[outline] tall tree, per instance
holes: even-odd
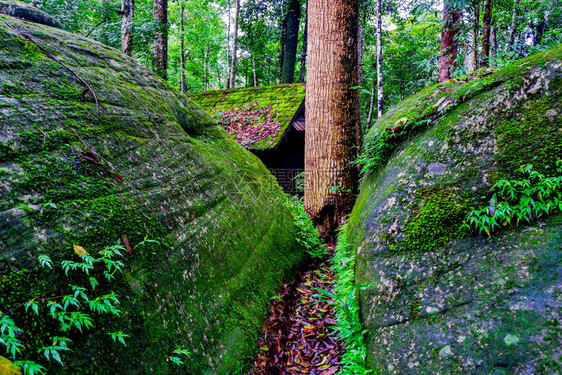
[[[133,34],[134,18],[134,0],[121,0],[122,10],[121,8],[122,20],[122,29],[121,34],[122,50],[126,55],[131,56],[132,54]]]
[[[458,45],[459,22],[461,18],[461,13],[457,4],[451,0],[446,0],[443,11],[443,26],[441,36],[441,53],[438,70],[438,82],[442,82],[449,79],[455,67],[455,62],[457,57]]]
[[[283,52],[283,61],[281,79],[281,83],[294,83],[294,75],[298,42],[299,26],[301,12],[301,8],[299,0],[289,0],[286,16],[286,28]]]
[[[185,9],[183,3],[180,3],[180,88],[181,92],[186,92],[187,90],[185,76],[185,60],[186,56],[185,47],[185,29],[184,25],[185,13]]]
[[[377,61],[376,65],[377,69],[377,116],[378,118],[382,117],[384,106],[383,86],[382,69],[382,63],[383,59],[382,52],[382,0],[377,0],[377,26],[376,57]]]
[[[234,22],[233,41],[230,74],[228,88],[232,88],[235,87],[236,77],[237,58],[238,38],[239,21],[240,5],[240,0],[236,0]]]
[[[300,84],[305,82],[306,70],[307,55],[308,33],[308,12],[306,12],[305,19],[305,23],[302,42],[302,47],[300,67],[300,73],[299,80]]]
[[[493,4],[492,0],[485,0],[484,5],[484,13],[482,25],[482,54],[480,66],[483,67],[487,67],[491,64],[489,63],[490,58],[491,31],[492,16]]]
[[[353,87],[357,85],[358,0],[309,0],[308,6],[309,28],[307,93],[305,102],[307,130],[305,136],[306,147],[305,154],[305,190],[304,205],[323,237],[329,238],[351,210],[357,188],[358,173],[357,168],[351,164],[355,160],[359,122],[359,92]]]
[[[509,30],[509,36],[507,45],[507,49],[510,50],[513,48],[515,41],[515,37],[517,30],[517,23],[516,25],[517,20],[518,8],[521,0],[514,0],[513,4],[511,20],[511,24]]]
[[[168,7],[167,0],[154,0],[153,9],[153,15],[156,26],[153,53],[153,64],[155,72],[162,78],[167,79],[167,69],[168,63],[167,59],[168,51]]]
[[[471,60],[469,66],[468,72],[471,73],[478,68],[479,62],[478,42],[480,31],[480,0],[473,0],[471,4],[472,8],[472,13],[473,17],[472,22],[472,49]]]

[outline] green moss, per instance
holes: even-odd
[[[234,110],[241,110],[253,106],[258,109],[264,109],[271,106],[270,112],[274,121],[279,121],[280,125],[280,130],[272,136],[266,139],[259,140],[249,148],[254,149],[268,149],[276,146],[281,140],[296,113],[304,101],[305,95],[305,87],[301,84],[284,84],[279,85],[249,88],[237,88],[225,90],[216,90],[203,92],[189,95],[192,100],[210,114],[212,118],[219,119],[226,112]],[[265,121],[265,117],[261,115],[253,122],[248,124],[248,126],[256,126]]]
[[[400,242],[398,249],[401,251],[431,251],[447,244],[450,240],[467,236],[471,232],[460,228],[469,210],[468,202],[454,194],[449,190],[437,186],[418,190],[419,209],[417,207],[411,218],[404,227],[405,238]]]

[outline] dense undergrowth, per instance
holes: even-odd
[[[341,374],[373,374],[373,370],[367,370],[366,365],[366,357],[367,351],[364,339],[365,331],[363,330],[359,315],[359,306],[356,291],[364,286],[355,285],[355,258],[347,241],[347,226],[345,225],[340,228],[338,240],[331,263],[331,267],[335,275],[335,279],[334,292],[332,297],[336,302],[337,311],[336,315],[338,323],[336,328],[339,335],[345,344],[345,350],[341,359]]]

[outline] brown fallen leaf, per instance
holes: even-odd
[[[88,255],[87,251],[81,246],[74,244],[73,247],[74,252],[79,255]]]
[[[121,238],[124,246],[127,250],[130,255],[132,255],[133,251],[133,249],[130,244],[127,238],[124,234],[121,234]]]

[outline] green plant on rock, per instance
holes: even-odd
[[[492,188],[495,192],[492,196],[489,206],[469,212],[466,217],[466,222],[462,227],[478,229],[479,233],[485,232],[489,236],[498,228],[509,225],[518,225],[522,221],[530,222],[537,218],[551,214],[555,210],[562,210],[562,161],[558,161],[556,170],[557,176],[547,176],[533,169],[531,164],[519,168],[519,172],[526,177],[519,180],[501,180],[494,184]]]
[[[73,249],[80,261],[70,260],[61,260],[59,267],[70,280],[82,280],[81,285],[75,284],[68,284],[69,289],[66,294],[50,297],[35,296],[6,312],[0,312],[0,344],[5,347],[5,351],[14,361],[14,366],[21,368],[26,375],[41,374],[46,371],[45,367],[33,361],[25,360],[15,360],[26,347],[20,338],[25,334],[12,318],[13,313],[22,308],[33,313],[38,316],[48,316],[58,324],[58,332],[65,334],[75,329],[81,333],[85,330],[95,327],[93,313],[98,314],[119,315],[120,311],[117,306],[119,303],[118,296],[112,292],[104,294],[92,295],[100,284],[102,278],[106,280],[102,283],[109,283],[115,279],[115,274],[123,271],[124,263],[119,259],[127,249],[122,245],[109,246],[98,252],[95,256],[91,255],[82,247],[74,244]],[[66,336],[55,335],[50,337],[48,344],[41,347],[38,352],[42,353],[49,362],[53,360],[64,366],[61,355],[65,352],[71,351],[70,345],[72,340]],[[43,269],[54,272],[53,261],[48,255],[42,254],[37,259]],[[107,333],[113,340],[125,345],[125,338],[129,336],[121,331]],[[138,246],[153,240],[144,240]]]
[[[308,254],[314,258],[321,258],[326,254],[326,250],[320,237],[319,236],[317,231],[305,211],[301,201],[295,197],[288,197],[285,203],[285,207],[291,212],[295,224],[298,229],[296,240],[299,244],[303,246]]]

